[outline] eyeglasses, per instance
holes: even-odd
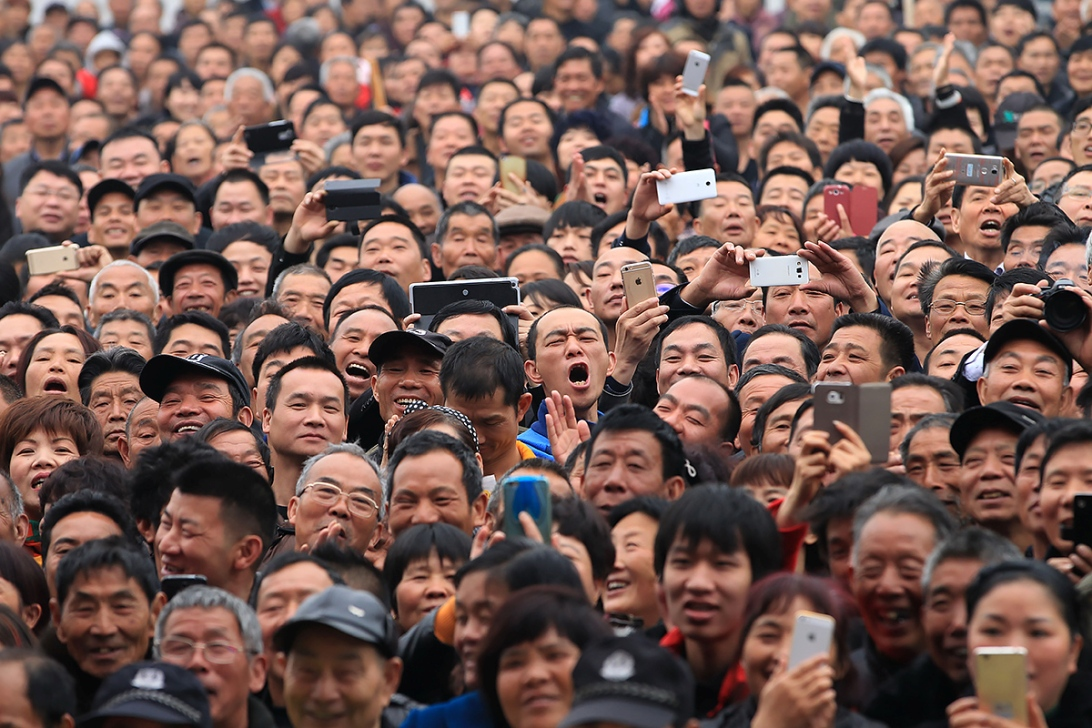
[[[979,301],[971,301],[963,302],[946,299],[941,299],[933,302],[930,308],[931,311],[943,316],[950,316],[955,312],[956,308],[962,306],[968,315],[977,316],[985,315],[986,309],[985,302]]]
[[[1073,187],[1065,186],[1062,191],[1061,195],[1064,197],[1068,197],[1074,199],[1083,200],[1092,197],[1092,189],[1085,187]]]
[[[376,502],[367,496],[360,493],[347,493],[340,488],[331,484],[319,482],[307,484],[301,493],[311,490],[314,502],[324,507],[331,507],[343,497],[348,500],[348,508],[351,514],[364,518],[370,518],[376,515],[378,511],[378,506]]]
[[[761,300],[741,299],[743,300],[726,300],[717,302],[714,311],[722,310],[733,313],[738,313],[749,307],[757,314],[762,314],[764,311],[764,306]]]
[[[1087,135],[1092,129],[1092,121],[1085,119],[1075,122],[1072,128],[1072,133],[1081,136]]]
[[[200,649],[204,658],[212,663],[224,665],[232,663],[239,654],[244,652],[243,649],[227,642],[197,642],[181,637],[171,637],[157,644],[161,656],[174,663],[188,664],[197,650]]]

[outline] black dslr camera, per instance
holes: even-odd
[[[1082,327],[1087,321],[1087,308],[1082,298],[1073,290],[1076,286],[1072,280],[1066,279],[1059,279],[1050,287],[1042,291],[1038,296],[1044,303],[1044,319],[1050,328],[1056,331],[1063,332],[1075,330]]]

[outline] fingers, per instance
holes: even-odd
[[[518,514],[518,520],[526,536],[531,540],[540,544],[544,543],[544,539],[543,535],[538,528],[533,517],[527,511],[523,511]]]
[[[245,127],[241,124],[236,130],[233,135],[231,140],[233,144],[244,144],[244,135]]]

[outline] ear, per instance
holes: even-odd
[[[616,357],[614,351],[608,351],[608,365],[606,373],[608,376],[612,374],[616,366]]]
[[[1075,396],[1072,386],[1065,386],[1062,391],[1060,411],[1064,412],[1072,407]]]
[[[889,370],[886,376],[886,381],[889,382],[895,378],[901,376],[906,373],[905,367],[900,366],[896,366]]]
[[[194,223],[191,227],[190,231],[192,235],[196,236],[199,232],[203,224],[203,216],[201,212],[195,212]]]
[[[261,423],[263,433],[269,435],[271,428],[271,423],[272,411],[268,408],[263,408]]]
[[[236,300],[238,296],[237,290],[232,290],[225,293],[225,305],[229,304]],[[230,352],[226,352],[227,356],[230,357]]]
[[[471,505],[471,513],[474,527],[479,529],[484,523],[488,504],[489,494],[483,491],[475,500]]]
[[[384,667],[384,683],[381,698],[382,704],[386,706],[397,689],[403,672],[403,663],[401,659],[397,657],[393,657],[386,660]]]
[[[377,374],[373,374],[370,381],[370,386],[374,394],[377,382]]]
[[[835,304],[835,313],[836,317],[843,315],[850,312],[848,305],[840,301]]]
[[[680,476],[674,476],[665,482],[666,498],[670,501],[674,501],[681,497],[686,488],[685,480]]]
[[[236,418],[238,421],[249,427],[253,424],[254,419],[253,412],[249,406],[244,406],[239,412]]]
[[[288,521],[292,526],[296,526],[296,515],[298,514],[299,504],[299,497],[295,495],[291,497],[287,506],[287,517]]]
[[[533,396],[530,392],[526,392],[520,396],[517,406],[517,421],[522,421],[524,417],[527,413],[532,403]]]
[[[428,259],[422,257],[421,264],[421,270],[422,282],[430,282],[432,275],[432,268]]]
[[[249,665],[248,690],[252,693],[256,693],[260,692],[265,683],[268,667],[267,657],[263,651],[252,657]]]
[[[958,234],[960,233],[960,216],[958,208],[953,207],[950,214],[951,224],[953,233]]]
[[[536,363],[532,360],[527,360],[524,365],[527,378],[533,383],[537,385],[542,385],[544,381],[537,368]],[[374,375],[373,377],[373,389],[374,387]]]
[[[435,242],[431,244],[432,263],[439,267],[440,267],[442,262],[441,250],[441,246],[439,242]]]
[[[250,570],[257,562],[261,558],[263,551],[262,539],[256,535],[248,535],[239,540],[236,544],[236,553],[232,561],[232,567],[239,571],[243,571]]]
[[[15,521],[13,525],[16,545],[21,546],[31,532],[31,528],[29,518],[24,512]]]
[[[274,662],[278,668],[278,672],[283,675],[286,671],[287,657],[285,653],[277,651],[274,656]]]
[[[669,613],[666,592],[663,585],[663,574],[657,574],[656,595],[657,605],[661,616],[666,621]]]
[[[594,306],[594,302],[591,296],[591,287],[589,286],[582,291],[582,293],[585,299],[585,307],[589,310],[593,310]]]
[[[976,382],[975,386],[979,401],[986,404],[993,400],[987,400],[988,392],[988,377],[984,374]]]
[[[739,378],[739,367],[735,364],[730,365],[728,370],[729,388],[734,390]]]
[[[167,173],[171,171],[169,163],[167,160],[161,160],[160,165],[161,173]]]
[[[31,603],[24,606],[22,613],[22,618],[27,627],[33,630],[40,619],[43,612],[41,605],[36,603]]]
[[[706,234],[702,230],[702,225],[701,220],[699,216],[695,216],[692,221],[691,225],[693,230],[695,234],[700,235]]]
[[[59,728],[75,728],[75,723],[74,719],[72,715],[66,713],[61,719],[60,723]]]
[[[266,225],[271,227],[273,222],[274,215],[272,207],[267,205],[266,208]]]
[[[1076,672],[1077,668],[1077,660],[1083,648],[1083,637],[1078,634],[1074,636],[1067,659],[1067,674],[1072,674]]]
[[[49,603],[51,619],[52,623],[56,626],[56,634],[58,639],[62,644],[66,643],[67,636],[61,619],[62,613],[61,607],[56,597],[51,597]]]
[[[138,530],[143,538],[149,545],[153,543],[156,531],[156,529],[151,522],[143,518],[137,518],[136,522]]]
[[[931,325],[930,320],[927,314],[924,319],[925,325],[925,333],[927,338],[932,342],[933,337],[931,329]]]
[[[158,620],[159,614],[168,601],[166,595],[162,592],[158,592],[150,604],[151,624],[153,631],[155,624]]]

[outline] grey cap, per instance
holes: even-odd
[[[310,625],[326,626],[354,639],[372,645],[386,657],[395,657],[399,651],[395,624],[386,607],[372,594],[341,585],[335,585],[306,599],[292,618],[274,633],[273,641],[278,650],[289,652],[301,629]]]

